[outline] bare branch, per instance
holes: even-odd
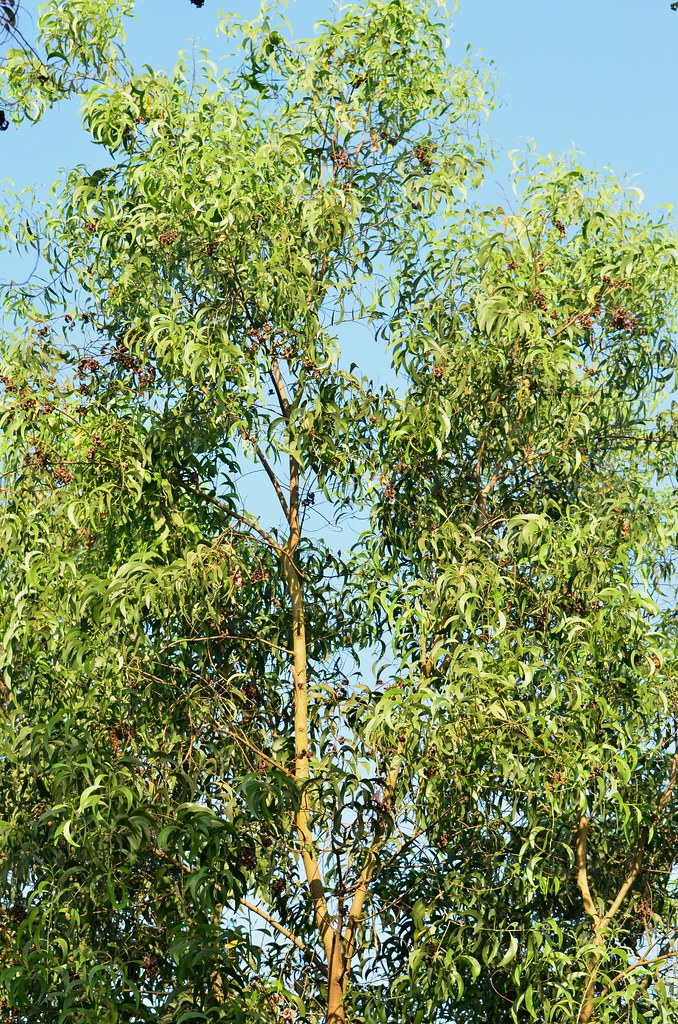
[[[284,557],[288,556],[281,545],[268,533],[251,520],[230,508],[227,504],[214,496],[204,492],[182,480],[175,480],[181,489],[211,504],[244,526],[258,534],[275,552]]]
[[[648,836],[648,828],[643,828],[632,853],[631,867],[611,906],[600,922],[600,931],[606,929],[613,920],[636,879],[641,868],[646,843]]]
[[[241,898],[240,904],[263,919],[275,929],[287,938],[304,953],[311,963],[317,963],[317,955],[311,950],[296,936],[261,908],[251,903],[247,900]]]
[[[278,400],[283,417],[288,420],[290,416],[291,408],[284,381],[281,374],[279,365],[276,359],[272,359],[271,364],[270,375]]]
[[[575,840],[575,861],[577,872],[577,883],[580,890],[585,911],[592,918],[596,932],[600,923],[600,919],[593,900],[589,886],[587,864],[587,842],[589,823],[588,819],[583,814],[580,818]]]
[[[345,970],[349,968],[355,949],[356,936],[366,898],[369,890],[369,886],[379,864],[379,855],[383,842],[383,820],[380,816],[374,841],[367,854],[353,898],[348,918],[345,937]],[[397,754],[386,778],[385,793],[383,804],[383,812],[390,813],[395,799],[395,790],[402,762],[401,755]]]
[[[271,482],[286,519],[289,521],[290,511],[281,486],[269,462],[259,446],[256,446],[256,452],[257,456],[268,476]]]

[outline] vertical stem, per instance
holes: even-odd
[[[328,995],[327,1024],[345,1024],[346,1020],[344,1002],[344,990],[347,977],[347,968],[341,935],[341,924],[333,932],[332,948],[328,963]]]
[[[585,983],[576,1024],[588,1024],[594,1014],[595,1006],[595,986],[602,954],[602,937],[601,920],[591,893],[588,876],[587,854],[589,819],[582,813],[575,836],[575,863],[577,874],[577,882],[581,895],[584,908],[592,923],[594,939],[594,949],[587,963]]]
[[[222,1005],[226,1002],[221,972],[220,970],[215,970],[212,974],[212,981],[214,998],[218,1003]],[[215,909],[214,920],[215,928],[219,929],[221,924],[222,910],[221,905],[217,905]]]
[[[575,836],[575,862],[577,873],[577,881],[585,911],[591,920],[593,931],[593,949],[587,963],[585,985],[576,1024],[588,1024],[595,1012],[595,988],[606,943],[606,935],[612,922],[623,904],[641,869],[645,848],[649,833],[647,827],[642,828],[637,841],[632,851],[630,868],[609,909],[601,916],[598,912],[591,893],[588,876],[587,850],[589,819],[582,813]]]
[[[295,777],[301,788],[300,805],[296,815],[296,827],[301,843],[302,857],[321,939],[326,953],[328,969],[328,997],[327,1024],[345,1024],[344,995],[345,978],[343,948],[339,928],[334,927],[330,917],[320,868],[315,852],[309,821],[310,811],[307,785],[310,775],[309,760],[311,755],[309,733],[309,710],[307,676],[307,646],[304,607],[303,581],[293,559],[301,537],[300,504],[300,475],[297,461],[290,457],[289,536],[283,555],[283,569],[288,587],[292,617],[294,705]]]
[[[292,631],[293,663],[291,669],[294,687],[294,733],[295,753],[294,776],[301,789],[300,803],[295,822],[301,845],[302,858],[319,932],[327,958],[328,985],[327,1024],[345,1024],[344,993],[347,975],[342,936],[343,926],[341,920],[335,928],[330,917],[320,866],[315,852],[312,834],[309,824],[310,812],[307,783],[310,777],[310,757],[307,646],[304,606],[303,579],[295,563],[295,556],[301,537],[300,498],[300,474],[298,461],[290,455],[289,464],[289,503],[285,502],[272,469],[264,463],[288,522],[289,532],[287,541],[281,554],[283,574],[287,583],[292,617]],[[271,380],[277,396],[283,418],[289,423],[291,405],[277,360],[273,358],[270,369]]]
[[[588,1024],[595,1012],[595,987],[603,951],[603,936],[597,932],[594,939],[595,947],[587,964],[585,985],[577,1020],[577,1024]]]

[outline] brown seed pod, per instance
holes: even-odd
[[[65,467],[60,465],[55,468],[54,473],[54,477],[58,483],[65,485],[70,484],[73,478],[69,470]]]

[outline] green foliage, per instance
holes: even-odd
[[[18,0],[10,0],[0,6],[0,30],[7,37],[1,42],[9,42],[0,67],[0,97],[15,121],[37,121],[49,107],[66,96],[79,94],[97,80],[117,80],[126,67],[122,47],[124,40],[123,17],[132,13],[135,0],[57,0],[41,5],[35,42],[27,39],[24,22],[26,13]]]
[[[9,1020],[90,1021],[506,1022],[669,1021],[675,1004],[678,712],[675,598],[675,379],[676,237],[664,220],[644,216],[631,189],[581,168],[575,157],[516,156],[512,206],[488,208],[480,119],[492,102],[484,70],[446,62],[445,25],[426,2],[371,0],[298,43],[274,9],[249,24],[227,17],[220,28],[239,49],[222,69],[205,58],[193,74],[182,61],[171,75],[126,69],[116,6],[47,4],[41,25],[58,86],[22,108],[28,117],[71,89],[82,92],[84,126],[105,153],[106,166],[71,170],[33,225],[22,196],[4,218],[6,245],[40,257],[31,282],[5,287],[0,419],[0,671],[4,726],[0,738],[0,986]],[[4,83],[17,96],[22,55],[8,55]]]

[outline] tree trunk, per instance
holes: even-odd
[[[344,991],[347,974],[347,966],[345,962],[341,933],[341,922],[339,922],[334,932],[330,956],[328,964],[328,995],[327,1024],[346,1024],[346,1018],[344,1004]]]
[[[326,954],[328,966],[328,997],[327,1024],[346,1024],[344,1004],[345,965],[341,919],[335,926],[331,921],[320,867],[315,853],[312,835],[309,826],[310,811],[307,784],[310,775],[309,762],[311,755],[309,732],[309,707],[307,681],[307,648],[302,577],[293,561],[301,536],[301,525],[299,515],[299,467],[295,459],[290,458],[289,537],[282,556],[282,567],[287,582],[292,616],[294,705],[295,777],[302,788],[300,804],[296,814],[296,826],[301,845],[302,858],[321,940]]]

